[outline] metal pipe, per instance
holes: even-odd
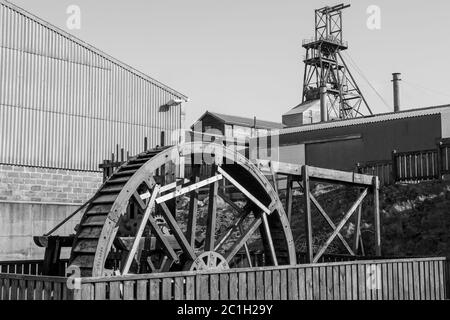
[[[393,81],[392,79],[393,85],[393,92],[394,112],[399,112],[400,110],[400,85],[401,77],[400,79],[401,73],[393,73]]]
[[[328,120],[328,112],[326,104],[326,99],[327,87],[325,86],[321,86],[320,89],[320,108],[321,122],[327,122]]]

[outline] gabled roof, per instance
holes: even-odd
[[[206,116],[209,115],[226,124],[233,125],[238,125],[248,127],[254,127],[254,118],[249,118],[237,116],[223,114],[207,111],[190,127],[192,128],[200,121]],[[256,129],[281,129],[285,127],[282,123],[268,121],[256,119]]]

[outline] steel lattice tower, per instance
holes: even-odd
[[[302,102],[307,102],[313,100],[320,99],[321,87],[323,94],[322,99],[325,99],[326,120],[335,118],[342,119],[355,118],[353,117],[364,116],[367,111],[371,114],[373,114],[347,66],[342,56],[341,51],[348,49],[348,44],[343,40],[342,25],[342,10],[351,6],[349,5],[340,4],[335,6],[318,9],[315,10],[315,34],[314,39],[303,40],[303,46],[306,50],[306,55],[304,60],[305,66]]]

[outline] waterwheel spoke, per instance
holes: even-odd
[[[210,185],[209,189],[209,193],[208,212],[207,221],[204,251],[210,251],[214,250],[215,234],[216,225],[217,209],[217,199],[218,185],[219,187],[218,181],[216,181]],[[213,164],[211,171],[211,175],[214,176],[217,170],[217,166]]]
[[[278,266],[278,264],[274,246],[272,237],[268,222],[266,213],[264,212],[261,213],[263,222],[263,227],[267,241],[267,242],[269,246],[270,256],[274,265],[277,266]]]
[[[250,212],[251,211],[244,211],[242,215],[238,217],[228,229],[225,233],[224,233],[218,238],[217,243],[214,249],[214,251],[219,251],[222,247],[223,244],[227,242],[230,237],[237,227],[241,226],[241,225]]]
[[[252,223],[247,231],[241,235],[230,249],[224,256],[227,262],[230,262],[234,257],[237,253],[253,234],[261,224],[262,223],[262,219],[260,218],[256,218]]]
[[[229,205],[241,216],[244,216],[245,214],[244,210],[241,208],[236,204],[228,197],[221,191],[219,191],[218,195]],[[246,254],[247,260],[250,268],[251,266],[252,268],[252,261],[249,248],[248,247],[247,243],[244,243],[244,247]],[[239,225],[239,230],[241,234],[243,234],[243,230],[242,225]]]
[[[163,202],[159,204],[163,210],[162,213],[166,221],[170,227],[174,235],[181,247],[184,252],[188,255],[189,259],[193,260],[197,259],[193,248],[188,241],[184,235],[177,222],[170,211],[165,202]]]
[[[138,230],[131,249],[128,254],[125,265],[122,270],[122,274],[127,274],[135,255],[147,222],[151,216],[152,210],[153,212],[156,196],[158,195],[160,186],[156,185],[153,190],[149,205],[145,208],[145,212],[142,220]]]
[[[198,196],[199,194],[198,189],[191,191],[190,197],[189,208],[189,213],[188,217],[186,237],[192,247],[195,247],[195,237],[197,220],[198,208]],[[199,182],[200,180],[198,173],[199,169],[199,165],[195,165],[193,169],[194,171],[193,177],[191,178],[191,182],[195,184]]]

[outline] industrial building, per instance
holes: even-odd
[[[450,105],[439,106],[419,109],[407,110],[352,119],[326,122],[281,129],[278,134],[271,138],[279,140],[279,159],[284,159],[288,156],[293,163],[304,164],[333,169],[353,171],[358,163],[377,162],[391,160],[393,151],[406,152],[436,149],[437,143],[443,139],[450,138]]]
[[[109,159],[117,144],[131,155],[142,151],[144,138],[148,136],[149,148],[169,141],[170,133],[183,127],[184,116],[183,103],[187,101],[186,96],[65,32],[7,1],[0,0],[0,257],[5,260],[37,257],[43,254],[33,243],[32,236],[42,234],[47,231],[91,197],[102,182],[102,176],[98,165],[105,159]],[[72,233],[74,225],[68,224],[63,232]],[[160,141],[162,136],[167,141]]]
[[[191,126],[191,131],[203,132],[207,132],[211,134],[222,135],[227,137],[244,138],[260,135],[267,135],[274,131],[284,128],[284,125],[280,123],[262,120],[256,118],[249,118],[232,115],[228,115],[207,111]]]

